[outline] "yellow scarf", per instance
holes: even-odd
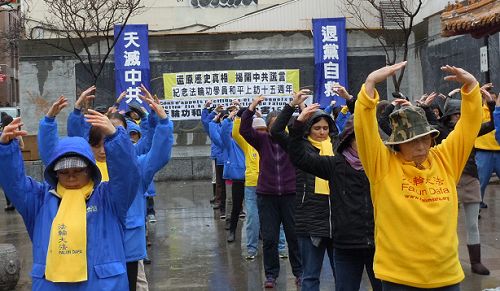
[[[108,182],[109,180],[109,176],[108,172],[107,165],[106,161],[102,162],[100,162],[96,160],[96,164],[97,166],[100,171],[102,178],[101,177],[101,182]]]
[[[61,202],[57,213],[53,221],[50,233],[50,237],[46,262],[45,276],[47,280],[54,282],[77,282],[86,281],[88,277],[87,270],[87,255],[86,250],[87,240],[86,225],[87,227],[86,208],[86,200],[93,191],[94,182],[90,181],[87,185],[79,189],[67,189],[58,183],[57,188],[57,193],[61,198]]]
[[[334,154],[333,152],[333,148],[330,137],[327,137],[327,139],[321,142],[313,139],[309,136],[308,135],[308,140],[312,145],[320,150],[320,155],[323,156],[333,156]],[[315,193],[320,194],[328,195],[330,194],[329,185],[329,181],[316,177],[315,180]]]

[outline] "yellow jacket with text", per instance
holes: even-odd
[[[374,272],[377,278],[385,281],[422,288],[435,288],[455,284],[463,280],[464,274],[459,261],[457,229],[458,205],[456,186],[473,146],[481,124],[481,97],[478,85],[470,92],[462,92],[461,118],[452,132],[442,143],[431,148],[427,158],[419,169],[414,163],[404,161],[401,156],[384,145],[379,135],[376,117],[376,105],[379,100],[378,91],[373,99],[368,96],[363,85],[356,104],[354,118],[355,132],[359,156],[370,182],[371,192],[374,209],[375,229],[375,241]]]
[[[256,187],[259,173],[259,155],[256,149],[251,146],[240,134],[239,132],[241,121],[240,117],[235,118],[232,130],[232,136],[235,141],[242,150],[245,156],[245,164],[246,168],[245,173],[245,186],[251,187],[252,186]]]

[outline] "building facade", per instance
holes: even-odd
[[[257,69],[300,69],[300,86],[314,85],[314,53],[312,41],[311,22],[312,18],[347,17],[348,41],[348,68],[349,88],[354,95],[370,71],[384,65],[386,58],[376,39],[371,38],[355,19],[347,14],[343,1],[321,0],[260,0],[256,1],[206,0],[175,0],[151,1],[143,0],[145,7],[142,13],[132,18],[129,23],[148,23],[150,32],[151,87],[161,97],[164,88],[160,77],[165,73],[206,70]],[[440,14],[449,1],[437,0],[424,0],[420,11],[415,19],[414,31],[411,37],[407,68],[401,89],[406,95],[413,99],[426,92],[435,91],[446,93],[457,85],[443,82],[439,66],[447,63],[462,66],[472,72],[482,81],[486,80],[485,74],[481,73],[479,66],[479,49],[485,43],[466,35],[446,38],[441,36]],[[76,100],[76,93],[91,85],[91,81],[76,58],[70,54],[55,50],[45,43],[55,40],[26,40],[22,43],[20,57],[20,86],[22,114],[30,113],[24,121],[29,132],[36,132],[39,119],[59,95],[65,95],[72,100]],[[176,123],[176,145],[206,145],[208,141],[198,121],[185,121]],[[113,103],[115,94],[113,64],[110,60],[102,76],[97,82],[97,104],[108,105]],[[499,73],[498,48],[500,37],[498,33],[489,37],[488,47],[490,52],[490,81],[500,84]],[[32,8],[31,19],[42,19],[46,9],[40,0]],[[390,81],[379,88],[383,96],[389,96],[393,89]],[[378,29],[377,19],[368,17],[368,27]],[[63,112],[59,129],[63,135],[65,131],[64,120],[67,112]],[[40,33],[38,38],[43,38],[44,33]]]

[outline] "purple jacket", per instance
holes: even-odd
[[[259,132],[252,128],[252,124],[254,112],[247,109],[242,115],[241,120],[240,133],[246,141],[258,151],[260,157],[259,168],[259,174],[256,192],[259,194],[272,195],[276,195],[295,194],[296,190],[295,179],[295,169],[286,151],[278,144],[277,140],[274,140],[269,133]]]

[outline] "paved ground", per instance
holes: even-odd
[[[152,245],[148,251],[153,261],[152,265],[146,266],[146,271],[150,284],[150,290],[262,290],[263,274],[262,258],[260,254],[255,261],[247,262],[242,256],[245,250],[244,233],[238,232],[237,241],[231,244],[226,243],[226,233],[223,222],[214,218],[214,213],[209,204],[212,189],[209,181],[190,181],[157,183],[158,196],[156,200],[156,206],[158,222],[152,228]],[[480,223],[483,257],[484,264],[493,272],[490,276],[482,276],[471,274],[465,242],[464,219],[462,211],[459,218],[460,257],[466,276],[461,286],[464,291],[473,291],[500,287],[500,185],[491,185],[488,189],[486,201],[490,207],[482,211]],[[5,213],[0,210],[0,243],[13,243],[17,247],[22,263],[21,277],[17,290],[29,290],[31,285],[29,274],[32,262],[31,253],[31,245],[20,216],[16,213]],[[288,261],[281,260],[281,275],[278,280],[278,290],[296,290]],[[325,260],[321,281],[321,290],[335,290],[330,268]],[[371,290],[365,278],[361,290]],[[239,230],[244,222],[240,219]]]

